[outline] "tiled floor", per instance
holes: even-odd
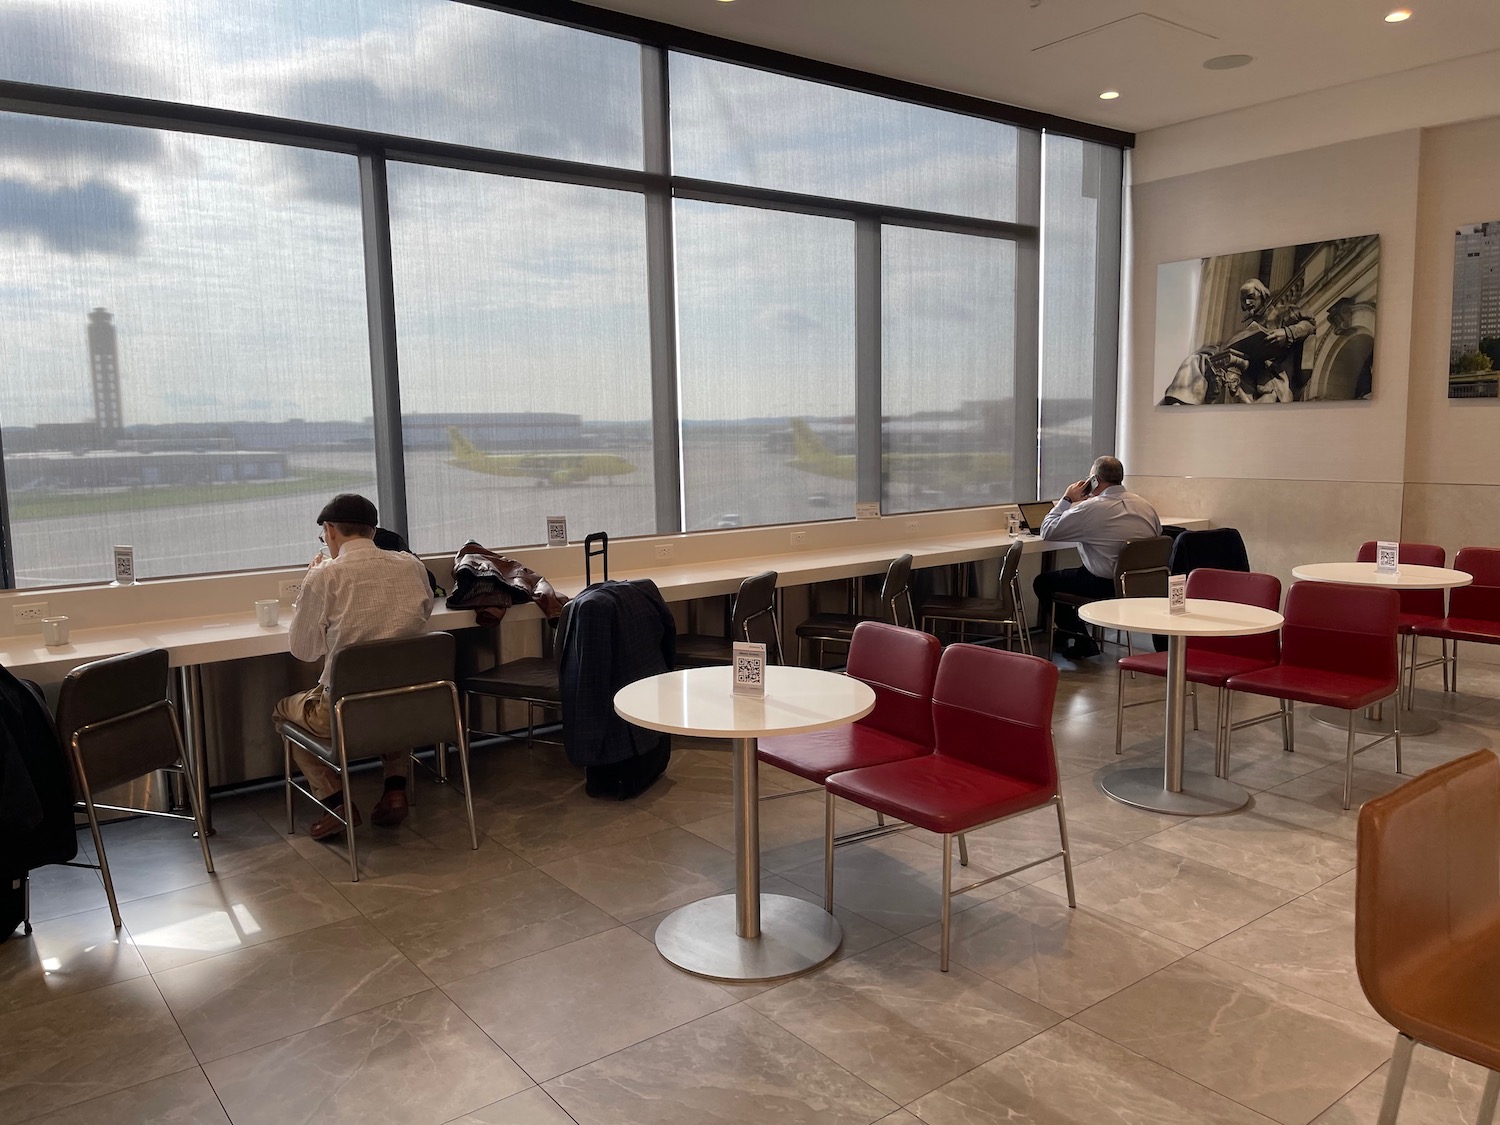
[[[491,749],[476,761],[476,806],[483,846],[471,852],[454,793],[427,786],[402,830],[361,829],[363,881],[350,885],[342,849],[284,835],[277,792],[222,798],[215,804],[217,877],[206,876],[189,833],[171,822],[126,822],[106,829],[126,927],[116,936],[95,874],[52,867],[35,879],[36,935],[0,944],[0,1122],[68,1123],[472,1125],[763,1125],[970,1125],[993,1122],[1051,1125],[1350,1125],[1374,1120],[1394,1033],[1366,1005],[1352,967],[1354,815],[1340,809],[1342,734],[1299,717],[1297,753],[1285,754],[1271,725],[1236,735],[1232,775],[1257,793],[1252,807],[1232,817],[1186,820],[1134,811],[1102,796],[1092,775],[1113,763],[1113,676],[1104,659],[1066,667],[1055,724],[1075,854],[1079,910],[1066,908],[1060,864],[1043,865],[956,902],[952,972],[937,972],[939,853],[930,837],[910,833],[840,851],[838,897],[846,942],[822,970],[775,986],[720,985],[681,973],[659,958],[649,937],[669,909],[733,884],[729,758],[709,748],[679,749],[667,779],[630,804],[592,802],[556,750]],[[1406,741],[1409,774],[1493,742],[1500,727],[1500,670],[1469,664],[1460,696],[1419,695],[1447,715],[1437,735]],[[819,899],[821,803],[807,796],[764,806],[766,890]],[[1472,1121],[1483,1079],[1476,1068],[1418,1049],[1402,1125]],[[973,870],[1000,870],[1051,850],[1054,820],[1044,811],[974,836]],[[1127,713],[1126,756],[1159,760],[1160,712],[1146,706]],[[1397,784],[1389,746],[1359,759],[1360,800]],[[790,777],[765,769],[766,791],[801,787]],[[1209,763],[1208,732],[1191,735],[1190,755]],[[368,810],[375,782],[365,774],[359,795]]]

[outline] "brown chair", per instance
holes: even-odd
[[[1164,535],[1127,541],[1117,560],[1113,576],[1115,598],[1134,597],[1166,597],[1168,587],[1169,565],[1174,542],[1172,537]],[[1053,595],[1053,608],[1047,623],[1049,659],[1055,652],[1055,633],[1056,605],[1060,603],[1078,607],[1105,599],[1082,594],[1059,592]],[[1133,644],[1127,631],[1124,642],[1128,655],[1133,655]]]
[[[1500,1092],[1500,759],[1485,749],[1436,768],[1361,807],[1358,824],[1355,952],[1359,980],[1373,1009],[1398,1031],[1378,1125],[1395,1125],[1415,1043],[1419,1042],[1490,1070],[1476,1121],[1491,1125]]]
[[[780,635],[780,626],[776,607],[777,571],[768,571],[744,580],[735,598],[728,635],[723,637],[695,634],[681,634],[676,639],[676,666],[680,668],[725,665],[732,663],[732,646],[736,641],[766,644],[768,663],[784,664]]]
[[[822,666],[824,643],[850,644],[855,629],[861,622],[875,620],[910,628],[915,626],[915,615],[910,594],[910,582],[913,557],[904,553],[889,564],[879,595],[879,616],[872,616],[854,613],[815,613],[797,626],[799,664],[806,666],[805,648],[808,642],[815,644],[813,668]]]
[[[924,632],[932,632],[932,623],[938,621],[956,622],[959,626],[959,642],[967,640],[967,626],[973,624],[990,624],[1002,627],[1007,649],[1019,641],[1021,651],[1031,653],[1031,645],[1019,580],[1019,568],[1024,544],[1018,541],[1011,544],[1002,559],[997,584],[997,595],[993,598],[954,596],[938,596],[927,599],[920,609],[921,627]]]
[[[176,712],[167,697],[169,662],[166,649],[149,649],[90,662],[74,669],[61,684],[57,715],[58,733],[72,764],[76,792],[86,814],[99,863],[76,865],[97,867],[102,876],[114,926],[118,929],[122,923],[96,810],[102,809],[194,821],[206,869],[212,875],[214,868],[192,763],[186,755]],[[181,772],[192,811],[189,815],[97,803],[93,795],[160,770]]]

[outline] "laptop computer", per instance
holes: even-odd
[[[1055,501],[1042,501],[1030,503],[1024,503],[1020,505],[1023,523],[1028,530],[1035,534],[1039,532],[1043,521],[1054,505]]]

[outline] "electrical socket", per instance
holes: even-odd
[[[671,560],[674,554],[674,546],[670,543],[657,543],[655,546],[655,557],[658,561]]]
[[[13,605],[13,624],[32,623],[38,623],[48,616],[48,603],[40,601],[29,601]]]
[[[806,545],[807,532],[803,530],[791,531],[791,545],[794,547],[801,547]]]
[[[919,529],[919,521],[913,519],[905,521],[904,528],[906,532],[911,532],[916,533]]]
[[[285,580],[278,583],[278,597],[283,603],[294,604],[300,595],[302,583],[300,579],[297,580]]]

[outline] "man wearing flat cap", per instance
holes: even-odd
[[[427,572],[416,555],[379,549],[373,542],[377,524],[377,507],[363,496],[346,493],[335,496],[316,517],[329,557],[315,557],[303,581],[289,627],[290,650],[296,658],[310,662],[329,655],[348,645],[415,635],[425,631],[432,604]],[[291,751],[313,794],[331,811],[312,823],[309,834],[318,841],[338,837],[344,829],[333,813],[346,803],[337,772],[315,755],[295,745]],[[328,665],[326,661],[318,685],[280,700],[273,712],[274,718],[288,720],[326,738],[331,731],[327,691]],[[394,828],[407,816],[406,753],[384,755],[385,788],[371,815],[375,824]],[[362,821],[351,800],[348,815],[355,825]]]

